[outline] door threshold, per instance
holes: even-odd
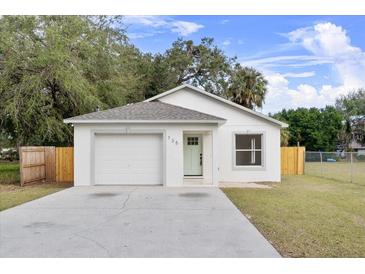
[[[210,187],[218,187],[217,185],[209,184],[193,184],[185,183],[184,182],[183,187],[195,188],[194,187],[198,188],[205,187],[209,188]]]
[[[184,175],[184,179],[203,179],[205,178],[201,175],[191,175],[193,176],[188,175]]]

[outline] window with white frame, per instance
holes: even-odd
[[[235,166],[262,166],[262,134],[235,134]]]

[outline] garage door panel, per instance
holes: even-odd
[[[129,185],[133,184],[138,185],[157,185],[162,183],[162,136],[159,134],[153,134],[149,135],[145,134],[136,135],[98,134],[95,137],[95,184],[108,184]]]
[[[153,185],[157,185],[161,183],[160,180],[160,176],[155,174],[155,173],[134,173],[132,177],[129,179],[135,184],[148,184],[146,183]]]

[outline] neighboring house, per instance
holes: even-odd
[[[344,152],[348,150],[350,151],[357,152],[358,155],[365,155],[365,115],[358,115],[356,116],[351,116],[348,121],[342,121],[343,125],[349,124],[348,128],[345,133],[342,137],[341,142],[337,147],[338,150]]]
[[[274,119],[236,104],[198,88],[185,84],[151,98],[142,102],[70,118],[63,121],[74,125],[74,145],[75,185],[158,185],[173,186],[196,185],[212,185],[217,186],[219,182],[245,182],[280,181],[280,129],[288,125]]]
[[[352,116],[350,117],[351,121],[351,139],[349,144],[349,148],[353,151],[357,152],[361,155],[365,155],[365,116]]]

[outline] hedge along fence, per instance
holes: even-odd
[[[281,174],[284,175],[303,175],[304,173],[305,150],[305,147],[281,147]]]
[[[29,146],[25,147],[21,147],[19,152],[20,172],[20,180],[22,186],[43,182],[73,182],[73,147],[37,146]]]

